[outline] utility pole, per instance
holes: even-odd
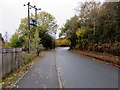
[[[24,4],[24,6],[28,5],[28,53],[30,53],[30,14],[29,16],[30,12],[30,5],[31,7],[30,2],[27,3],[29,4]]]
[[[36,8],[36,6],[34,6],[35,12],[36,25],[36,40],[35,45],[37,50],[37,48],[38,42],[37,44],[38,40],[37,37],[38,39],[38,35],[37,24],[37,17],[38,19],[37,15],[37,11],[42,9],[40,8]]]
[[[27,3],[29,4],[24,4],[24,6],[28,5],[28,53],[30,53],[30,14],[29,16],[30,12],[30,9],[33,8],[35,9],[35,13],[36,25],[36,35],[38,34],[37,31],[37,10],[41,10],[41,8],[36,8],[36,6],[34,6],[30,5],[30,2]],[[36,48],[37,46],[37,36],[36,37]]]

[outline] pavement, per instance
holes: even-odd
[[[17,83],[16,83],[15,87],[12,88],[59,88],[58,76],[57,74],[55,60],[55,53],[56,52],[52,51],[48,53],[38,60],[35,64],[22,79]]]
[[[69,48],[58,48],[60,49],[53,50],[38,60],[35,64],[21,80],[17,83],[16,84],[14,88],[16,87],[19,88],[58,88],[60,87],[60,83],[62,84],[62,88],[118,88],[118,69],[114,67],[104,64],[82,56],[76,54],[68,51]]]

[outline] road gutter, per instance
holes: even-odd
[[[36,62],[31,66],[30,66],[28,70],[20,77],[10,89],[10,90],[15,87],[18,88],[20,87],[16,86],[17,83],[25,76],[34,65]]]
[[[29,70],[27,71],[16,81],[14,85],[10,87],[10,90],[14,87],[19,88],[16,86],[15,85],[27,74]],[[31,66],[29,69],[31,69],[33,67]]]

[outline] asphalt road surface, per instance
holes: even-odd
[[[76,54],[68,51],[68,48],[60,48],[62,49],[57,49],[56,52],[56,56],[57,64],[59,65],[61,74],[62,74],[62,81],[64,85],[64,88],[118,88],[118,69],[114,67],[98,62],[93,60]]]
[[[52,51],[48,53],[44,56],[38,60],[39,61],[35,63],[35,64],[28,72],[15,86],[15,88],[59,88],[59,84],[58,79],[56,68],[55,59],[55,53],[56,52]]]
[[[58,48],[60,49],[53,50],[41,58],[40,59],[29,71],[15,86],[19,88],[58,88],[60,85],[61,82],[63,88],[118,88],[118,69],[114,67],[98,62],[82,56],[76,54],[68,51],[68,48]]]

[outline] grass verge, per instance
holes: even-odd
[[[57,48],[63,48],[61,47],[54,47]]]

